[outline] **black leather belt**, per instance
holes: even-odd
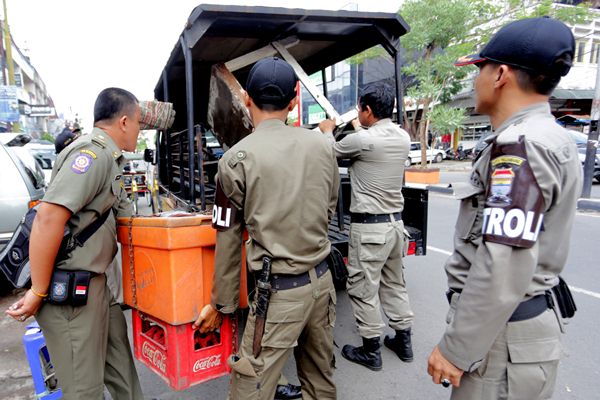
[[[547,296],[545,294],[541,294],[523,302],[521,302],[510,318],[508,322],[514,322],[526,320],[536,317],[542,313],[550,307]]]
[[[551,308],[551,305],[546,294],[541,294],[520,303],[511,316],[508,322],[515,322],[530,319],[536,317],[545,311],[546,309]],[[445,293],[450,304],[453,294],[459,294],[463,291],[459,289],[450,289]]]
[[[358,213],[351,213],[351,223],[377,223],[394,222],[390,219],[390,215],[393,215],[394,220],[398,221],[402,219],[402,213],[400,212],[390,214],[380,214]]]
[[[284,290],[296,288],[304,286],[310,283],[310,278],[309,274],[310,270],[305,272],[297,275],[287,274],[273,274],[271,278],[272,288],[275,290]],[[314,269],[318,278],[325,274],[328,269],[327,258],[317,265]]]

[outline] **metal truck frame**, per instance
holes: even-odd
[[[340,115],[327,99],[327,85],[323,78],[323,92],[309,79],[309,75],[321,71],[324,77],[326,68],[374,46],[381,45],[394,60],[397,123],[402,116],[403,96],[400,75],[401,62],[399,38],[408,32],[409,27],[399,14],[291,9],[281,8],[208,5],[200,5],[193,10],[181,35],[168,60],[154,91],[156,99],[173,103],[177,115],[171,130],[157,132],[156,155],[161,190],[181,205],[194,210],[206,210],[214,195],[214,178],[218,160],[205,158],[206,148],[202,145],[204,132],[211,129],[209,104],[211,73],[216,65],[224,65],[238,82],[245,82],[251,66],[265,56],[278,55],[292,65],[302,83],[330,117],[341,126],[355,117],[352,113]],[[426,189],[404,187],[403,192],[405,198],[404,221],[411,238],[411,252],[418,255],[426,254],[427,211],[428,193]],[[336,218],[330,226],[330,237],[334,245],[346,256],[348,240],[350,185],[348,177],[343,175]],[[232,145],[230,132],[216,132],[223,148]]]

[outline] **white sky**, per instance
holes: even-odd
[[[7,0],[8,20],[14,40],[21,49],[28,48],[31,62],[43,79],[59,113],[64,113],[66,117],[78,113],[82,119],[85,131],[90,131],[93,120],[93,106],[96,96],[102,89],[112,86],[121,87],[132,92],[140,99],[151,99],[160,74],[194,6],[204,3],[200,0]],[[282,6],[312,9],[355,9],[373,12],[396,12],[403,0],[301,0],[297,1],[257,0],[206,0],[207,4],[218,4],[259,6]]]

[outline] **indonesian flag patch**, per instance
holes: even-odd
[[[75,294],[78,295],[86,295],[87,291],[87,286],[78,285],[75,289]]]

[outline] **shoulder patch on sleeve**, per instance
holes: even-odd
[[[82,154],[86,154],[90,155],[94,160],[95,158],[96,160],[97,156],[92,150],[86,149],[84,149],[80,151]]]
[[[227,230],[242,219],[241,216],[241,210],[236,209],[224,192],[220,183],[217,182],[217,185],[215,197],[215,204],[213,205],[212,222],[212,227],[219,231],[223,231]]]
[[[83,174],[87,172],[93,163],[94,158],[83,149],[75,158],[71,164],[71,170],[77,174]]]
[[[517,143],[503,144],[494,143],[491,152],[490,172],[489,172],[482,232],[484,241],[508,245],[513,247],[530,248],[535,244],[542,227],[544,204],[543,196],[527,159],[524,140],[521,138]]]

